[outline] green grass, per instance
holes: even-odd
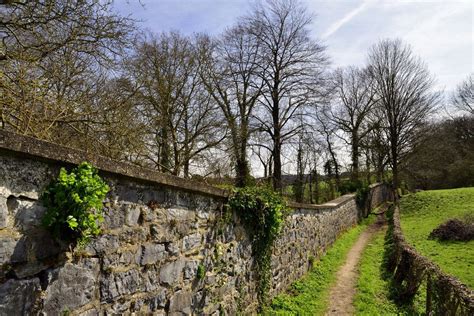
[[[474,289],[474,241],[464,242],[442,242],[435,240],[429,240],[428,237],[431,231],[450,218],[462,218],[468,214],[474,214],[474,188],[462,188],[460,189],[427,191],[411,194],[403,197],[401,201],[401,225],[403,233],[408,243],[415,247],[419,253],[427,257],[440,266],[443,271],[456,277],[462,282]]]
[[[388,299],[389,295],[389,291],[390,281],[384,278],[384,272],[382,266],[383,260],[385,231],[380,230],[376,233],[371,241],[367,246],[362,255],[359,268],[359,276],[357,284],[357,290],[354,302],[355,309],[357,315],[398,315],[398,308],[392,301]]]
[[[416,296],[412,304],[403,306],[397,305],[394,301],[390,299],[391,293],[391,276],[385,270],[383,265],[384,261],[384,253],[386,250],[386,240],[385,231],[379,231],[373,237],[365,249],[362,255],[359,267],[359,276],[356,289],[357,291],[354,300],[356,315],[424,315],[425,301],[425,293],[422,289]]]
[[[347,253],[358,238],[362,231],[366,229],[367,225],[373,222],[375,217],[371,216],[359,225],[342,234],[334,244],[320,260],[314,263],[313,269],[304,277],[292,285],[290,289],[290,293],[282,294],[274,298],[269,309],[264,313],[274,315],[323,315],[328,306],[328,299],[330,290],[336,279],[336,273],[345,261]]]

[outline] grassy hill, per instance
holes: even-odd
[[[444,222],[449,219],[455,218],[462,219],[468,216],[474,216],[474,188],[460,188],[460,189],[426,191],[408,195],[403,197],[401,201],[401,227],[407,241],[416,248],[419,253],[427,257],[440,266],[443,271],[457,277],[460,281],[474,289],[474,241],[464,242],[455,241],[443,242],[428,239],[430,232]]]

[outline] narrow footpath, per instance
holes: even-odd
[[[376,222],[371,225],[361,234],[359,238],[350,250],[347,255],[346,261],[337,273],[337,279],[335,284],[330,291],[329,302],[329,306],[325,315],[354,315],[354,311],[353,300],[356,293],[356,287],[358,275],[358,267],[363,251],[373,236],[378,230],[385,229],[386,224],[384,212],[378,214]]]

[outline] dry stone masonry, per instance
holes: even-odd
[[[238,217],[225,207],[227,193],[219,189],[103,158],[91,156],[83,152],[9,133],[0,130],[0,315],[19,315],[32,314],[55,315],[62,313],[81,315],[147,313],[159,315],[218,314],[222,312],[235,315],[238,311],[250,313],[256,310],[257,296],[251,244],[247,234]],[[61,167],[71,168],[85,159],[100,169],[100,173],[112,189],[104,202],[105,220],[102,234],[85,247],[73,249],[57,242],[39,225],[45,210],[37,199],[48,183],[56,177]],[[324,205],[291,204],[295,211],[286,220],[284,231],[276,243],[272,259],[272,296],[283,291],[294,281],[308,271],[310,258],[317,258],[333,243],[340,233],[357,223],[360,216],[353,195],[347,195]],[[384,186],[376,186],[372,188],[372,205],[384,199]]]

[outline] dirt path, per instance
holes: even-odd
[[[329,302],[329,306],[326,315],[353,315],[354,313],[353,299],[356,292],[356,286],[358,274],[358,264],[364,249],[376,231],[382,228],[385,224],[384,215],[378,215],[377,221],[368,227],[360,236],[348,253],[345,264],[340,269],[337,273],[337,280],[330,293]]]

